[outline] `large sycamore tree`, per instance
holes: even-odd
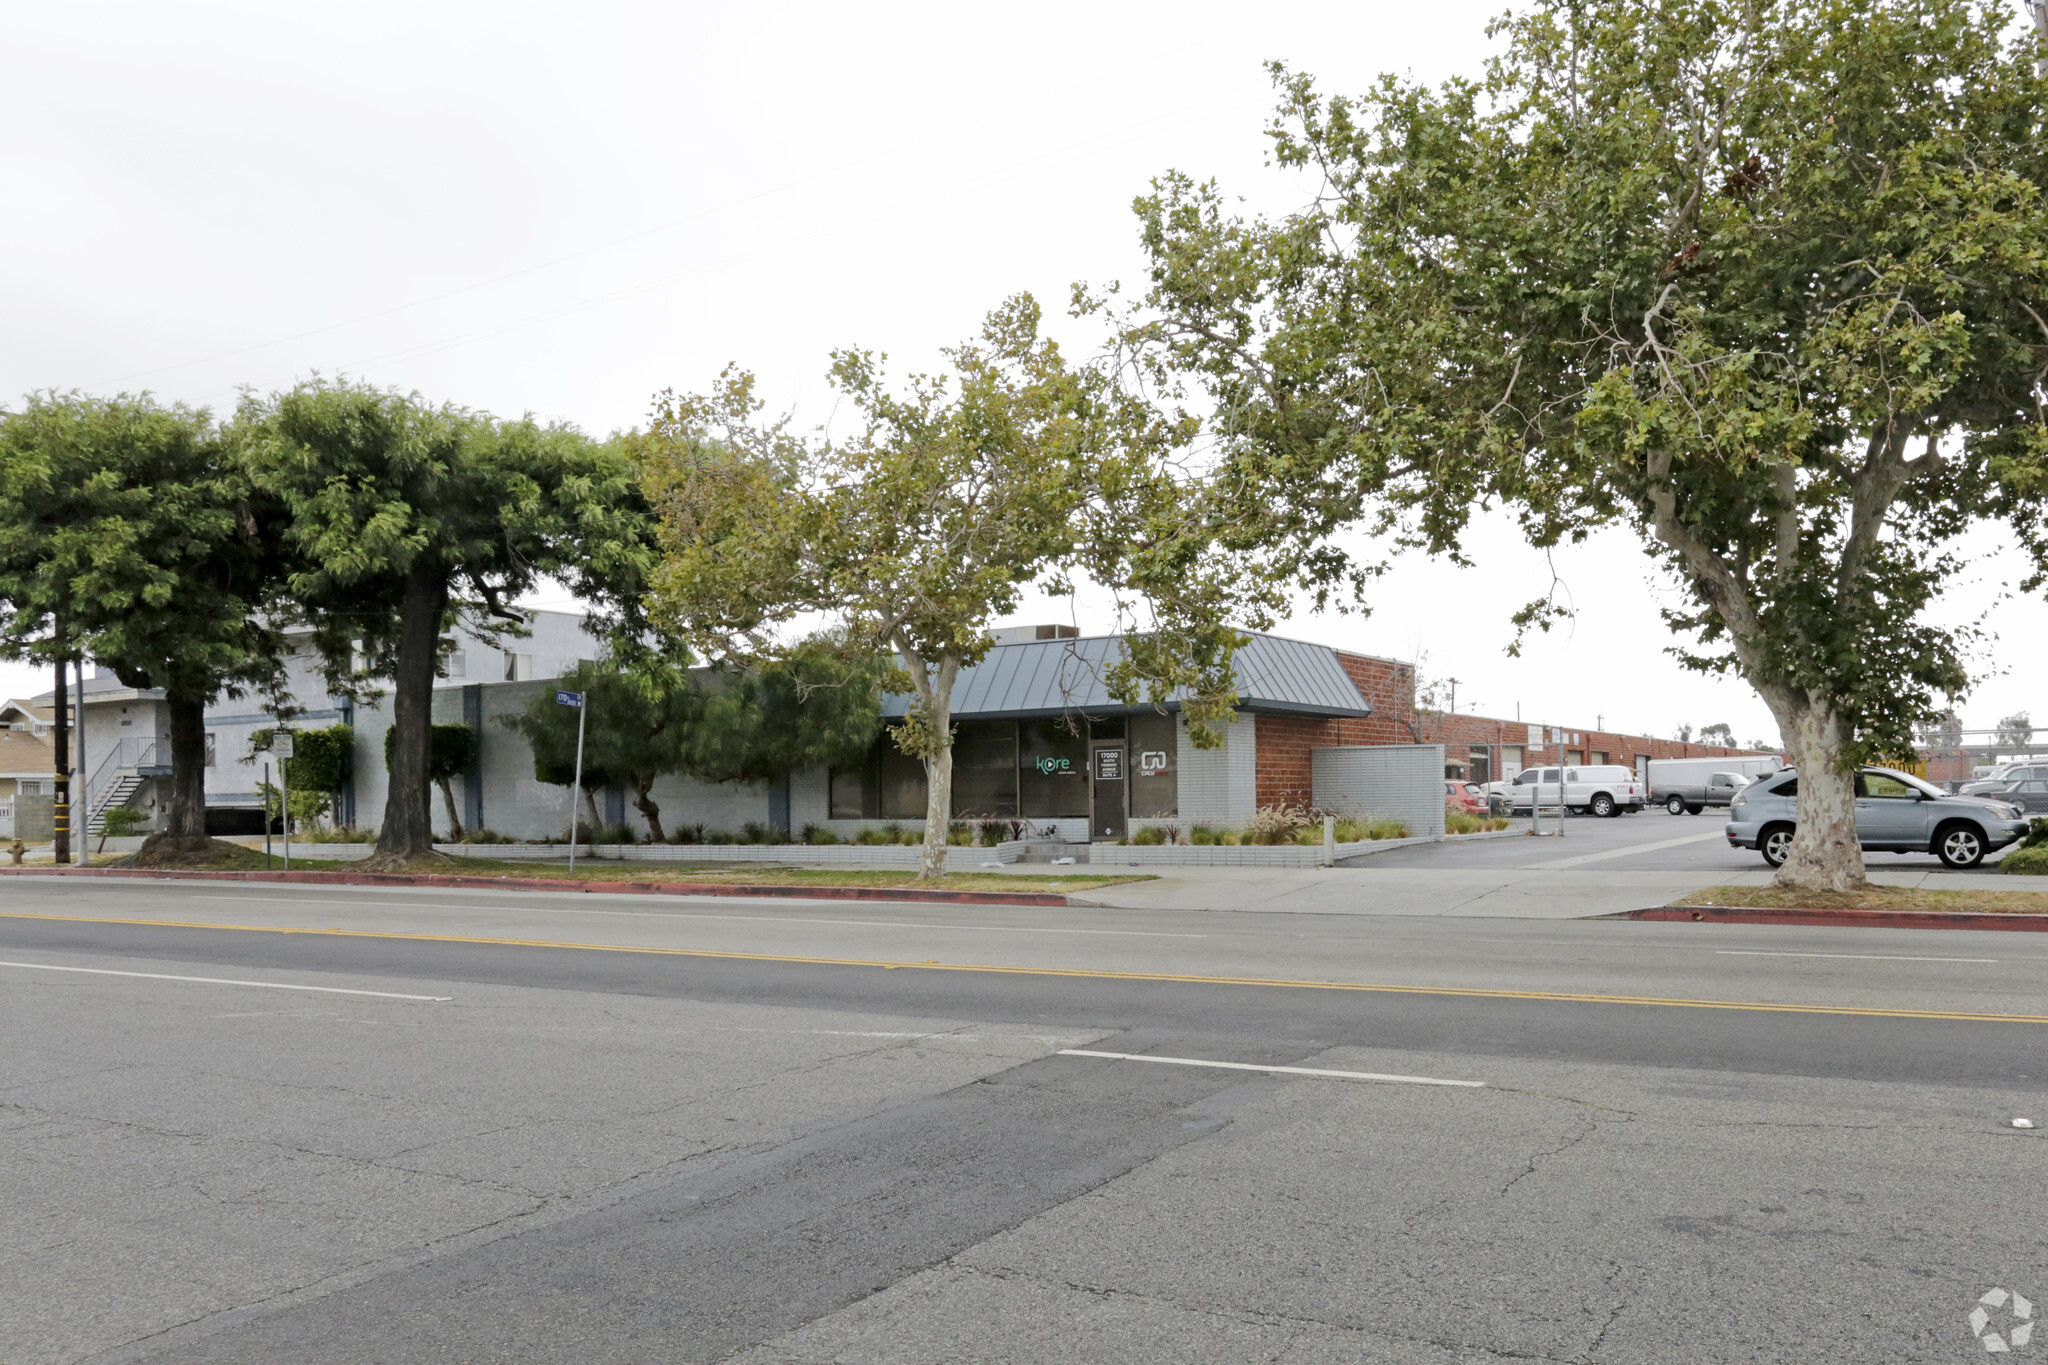
[[[206,411],[132,395],[37,394],[0,418],[0,654],[57,662],[90,658],[132,687],[162,690],[168,715],[170,793],[165,826],[146,842],[136,861],[152,865],[212,855],[205,827],[206,707],[217,699],[277,685],[282,646],[270,609],[280,586],[276,516],[229,456],[222,433]]]
[[[443,665],[442,635],[462,613],[476,629],[518,631],[523,621],[513,602],[552,576],[621,621],[633,615],[652,555],[652,526],[632,470],[620,453],[565,425],[503,419],[367,385],[313,381],[269,398],[249,398],[237,418],[244,465],[252,482],[288,512],[289,590],[295,612],[311,626],[334,686],[349,687],[369,677],[390,680],[393,724],[389,794],[375,856],[388,863],[432,856],[431,691]]]
[[[1688,664],[1742,676],[1771,708],[1800,776],[1800,827],[1779,881],[1804,888],[1853,889],[1865,880],[1854,830],[1854,765],[1911,752],[1914,730],[1968,684],[1956,633],[1929,622],[1925,609],[1958,563],[1954,539],[1983,517],[2001,517],[2039,552],[2048,360],[2048,89],[2007,6],[1963,0],[1543,0],[1494,26],[1502,50],[1479,78],[1429,87],[1386,78],[1359,98],[1324,98],[1306,76],[1275,69],[1283,100],[1273,131],[1278,161],[1315,177],[1313,202],[1280,221],[1236,217],[1214,187],[1168,176],[1139,205],[1153,264],[1150,311],[1134,314],[1132,339],[1162,372],[1201,377],[1229,452],[1220,483],[1241,501],[1236,533],[1321,549],[1301,562],[1327,585],[1357,570],[1327,546],[1332,534],[1359,526],[1452,554],[1474,508],[1511,506],[1539,546],[1579,539],[1603,523],[1631,526],[1682,586],[1688,605],[1669,614]]]
[[[890,386],[875,355],[857,349],[835,353],[831,379],[855,412],[854,429],[841,439],[809,439],[764,416],[750,375],[732,370],[709,396],[659,399],[654,422],[638,444],[662,525],[664,554],[651,597],[656,619],[715,660],[775,658],[777,632],[823,615],[846,647],[893,656],[913,706],[891,735],[904,752],[923,761],[929,790],[921,878],[942,877],[951,811],[953,694],[962,670],[980,661],[992,643],[988,629],[1035,581],[1066,588],[1082,573],[1149,607],[1153,643],[1127,660],[1113,682],[1129,695],[1179,693],[1199,725],[1234,703],[1229,659],[1240,638],[1226,622],[1228,611],[1258,596],[1214,589],[1180,482],[1160,459],[1181,433],[1120,395],[1101,370],[1069,365],[1041,328],[1036,301],[1020,294],[989,315],[978,339],[946,351],[952,373]]]

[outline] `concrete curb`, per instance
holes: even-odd
[[[1863,927],[2025,931],[2048,931],[2048,914],[1874,910],[1854,911],[1815,909],[1702,906],[1667,906],[1629,912],[1615,917],[1643,921],[1668,921],[1765,925],[1774,924],[1831,927]]]
[[[935,891],[910,888],[601,881],[572,881],[563,879],[435,874],[360,873],[341,871],[276,872],[106,868],[7,868],[0,868],[0,876],[16,875],[305,884],[414,886],[603,893],[687,895],[956,904],[1019,905],[1065,907],[1070,903],[1065,894],[1046,892]]]

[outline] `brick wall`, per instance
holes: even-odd
[[[1560,748],[1579,754],[1588,763],[1596,753],[1605,753],[1607,762],[1633,767],[1638,755],[1655,759],[1745,756],[1754,751],[1604,731],[1570,730],[1578,739],[1563,746],[1527,745],[1528,723],[1489,717],[1419,713],[1415,710],[1413,666],[1402,661],[1338,652],[1339,661],[1375,712],[1370,718],[1318,718],[1263,713],[1257,719],[1255,788],[1257,805],[1313,805],[1313,750],[1329,746],[1443,743],[1448,763],[1468,762],[1472,745],[1487,745],[1493,761],[1490,778],[1499,778],[1502,746],[1520,746],[1523,767],[1560,762]]]

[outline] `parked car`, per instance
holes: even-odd
[[[1564,768],[1564,806],[1570,811],[1608,817],[1643,809],[1644,790],[1631,769],[1618,765],[1588,765]],[[1557,767],[1524,769],[1507,787],[1500,804],[1506,814],[1527,814],[1540,801],[1545,808],[1554,808],[1558,800],[1559,771]]]
[[[1996,795],[2008,792],[2021,783],[2032,780],[2048,780],[2048,763],[2034,762],[2013,762],[1999,765],[1988,775],[1963,784],[1958,789],[1958,795]]]
[[[1995,799],[2017,806],[2028,815],[2048,815],[2048,777],[2037,777],[2014,784],[2006,790],[1996,795]]]
[[[1474,814],[1486,814],[1490,810],[1486,790],[1476,783],[1457,780],[1446,780],[1444,784],[1446,810]]]
[[[1709,807],[1728,807],[1736,793],[1753,780],[1778,772],[1786,766],[1782,758],[1774,754],[1759,754],[1753,757],[1716,757],[1697,759],[1651,760],[1647,765],[1648,804],[1662,805],[1672,814],[1688,813],[1696,815]]]
[[[1933,852],[1949,868],[1973,868],[1988,854],[2012,844],[2026,833],[2029,822],[2017,806],[2001,799],[1952,795],[1923,780],[1891,768],[1865,767],[1855,778],[1856,825],[1860,846],[1868,851]],[[1770,867],[1783,865],[1797,824],[1797,772],[1789,769],[1751,785],[1734,799],[1725,833],[1731,847],[1758,849]]]

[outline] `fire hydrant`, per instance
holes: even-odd
[[[11,845],[8,850],[12,857],[14,865],[18,866],[22,865],[28,847],[17,837]]]

